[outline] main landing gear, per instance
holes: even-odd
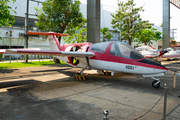
[[[102,70],[102,72],[103,72],[105,76],[114,76],[114,71],[109,72],[109,71]]]
[[[109,76],[111,76],[111,72],[106,72],[108,71],[104,72],[103,70],[104,75]]]
[[[83,74],[84,70],[88,68],[87,66],[87,68],[83,68],[80,72],[81,73],[75,74],[75,79],[79,81],[83,80],[87,80],[86,76],[84,75]]]

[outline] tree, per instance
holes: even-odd
[[[139,7],[137,8],[133,7],[137,4],[134,4],[134,0],[127,0],[129,1],[125,3],[120,1],[119,1],[118,5],[118,9],[116,14],[111,14],[112,18],[113,17],[111,22],[112,26],[112,28],[117,30],[117,29],[121,31],[121,37],[122,35],[123,39],[128,40],[129,44],[131,45],[132,40],[136,37],[136,33],[141,31],[143,29],[151,27],[153,25],[150,23],[147,22],[149,21],[143,21],[140,17],[140,16],[139,12],[144,11],[143,7]]]
[[[112,35],[110,31],[107,31],[104,37],[105,38],[109,39],[107,40],[110,41],[110,39],[115,35]]]
[[[100,31],[103,35],[103,41],[105,41],[105,37],[104,37],[106,33],[108,30],[108,28],[104,27],[100,29]]]
[[[42,5],[42,9],[38,10],[38,8],[35,8],[36,11],[38,16],[38,22],[36,22],[36,25],[40,30],[57,32],[58,33],[64,33],[65,30],[74,30],[73,28],[77,27],[77,26],[81,27],[85,24],[86,20],[80,11],[80,6],[81,2],[78,0],[46,0],[46,2],[43,2]],[[57,59],[55,59],[56,64],[61,62]],[[61,37],[58,37],[59,42],[61,42]]]
[[[104,27],[100,29],[100,31],[103,35],[103,42],[105,42],[105,38],[109,39],[107,40],[109,41],[113,36],[109,30],[107,29],[109,28]]]
[[[162,32],[157,31],[157,29],[153,28],[149,28],[151,29],[144,29],[140,32],[141,33],[137,35],[139,36],[135,41],[139,43],[137,44],[144,43],[146,45],[152,44],[152,41],[156,41],[160,39],[162,39]]]
[[[8,2],[9,4],[10,0],[0,0],[0,27],[5,26],[11,26],[9,27],[13,26],[11,25],[15,23],[14,16],[13,17],[10,13],[10,11],[16,12],[13,10],[12,9],[9,5],[8,7]],[[12,0],[14,2],[17,0]]]
[[[87,37],[85,33],[86,33],[87,29],[88,28],[84,28],[76,27],[75,29],[71,30],[67,30],[64,32],[69,34],[69,36],[64,37],[64,42],[69,43],[77,43],[75,42],[79,43],[82,43],[87,41]]]
[[[83,16],[81,12],[80,11],[80,6],[81,2],[78,0],[46,0],[46,2],[43,2],[42,5],[42,9],[38,10],[38,8],[35,8],[36,11],[38,16],[37,16],[39,21],[35,23],[37,24],[36,25],[40,30],[58,32],[63,34],[66,29],[68,30],[72,29],[78,26],[81,27],[85,24],[86,20]],[[61,37],[58,38],[59,42],[61,41]]]

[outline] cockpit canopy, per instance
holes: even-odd
[[[135,60],[139,59],[144,58],[144,56],[140,54],[129,45],[125,43],[114,41],[111,47],[110,51],[110,55],[112,55],[122,57],[133,59],[137,59]],[[107,46],[111,43],[109,42],[105,42],[103,43],[99,43],[93,44],[92,49],[93,51],[102,52],[100,53],[105,53]]]

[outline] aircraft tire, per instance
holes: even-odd
[[[155,81],[152,82],[152,86],[155,88],[159,88],[160,86],[160,82],[157,84],[155,83],[159,82],[155,80]]]

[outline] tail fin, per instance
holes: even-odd
[[[60,44],[56,36],[67,36],[68,34],[57,33],[51,32],[32,32],[30,31],[26,33],[29,35],[44,35],[48,36],[48,38],[51,52],[52,51],[60,51],[61,49]]]
[[[150,44],[149,47],[152,47],[150,48],[154,49]]]
[[[56,38],[57,40],[56,36],[52,35],[48,35],[48,38],[51,52],[52,51],[60,51],[61,49],[60,48],[60,44],[58,40],[57,41],[56,43]],[[54,38],[55,38],[55,39],[54,40]]]

